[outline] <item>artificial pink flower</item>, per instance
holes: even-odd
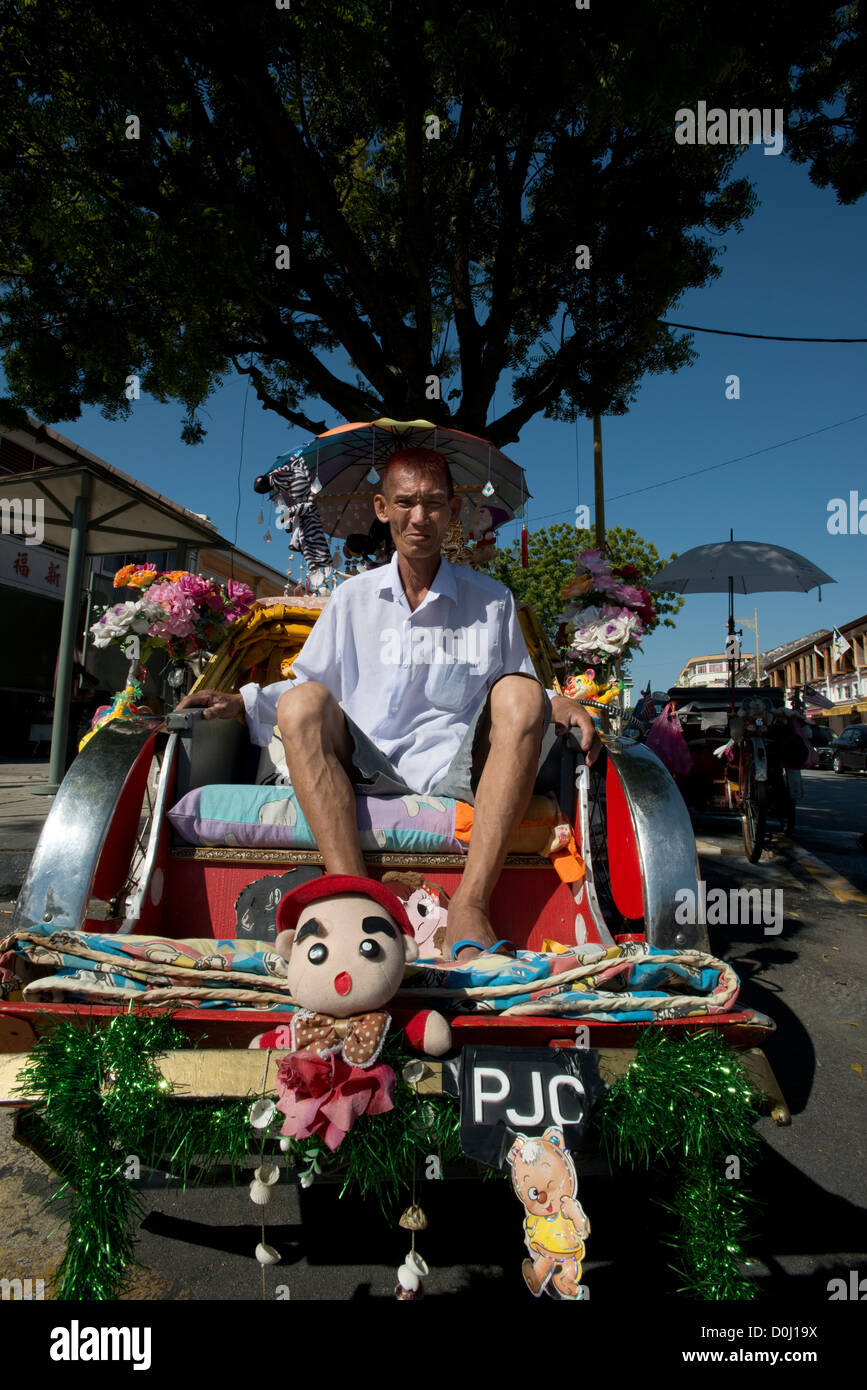
[[[227,587],[230,602],[228,608],[232,610],[237,617],[244,616],[249,610],[254,600],[254,595],[252,589],[244,583],[229,579]]]
[[[294,1053],[280,1062],[277,1075],[278,1109],[286,1116],[280,1134],[299,1140],[318,1135],[332,1152],[336,1151],[357,1119],[365,1113],[375,1115],[393,1109],[394,1071],[384,1063],[366,1068],[351,1066],[334,1054],[323,1056],[309,1052]]]
[[[610,584],[601,584],[600,588],[609,596],[628,606],[632,609],[638,608],[642,603],[642,591],[626,583],[620,582],[615,582]]]
[[[589,571],[595,577],[607,576],[610,572],[607,560],[602,551],[598,549],[588,549],[580,552],[576,557],[578,571],[583,568]]]
[[[196,606],[208,603],[215,597],[214,585],[211,581],[195,574],[188,573],[179,578],[178,585],[182,592],[189,596]]]
[[[193,634],[195,625],[195,605],[191,597],[182,590],[179,582],[154,583],[148,591],[147,597],[149,602],[158,602],[164,610],[166,616],[149,627],[149,636],[168,640],[180,637],[187,637]]]

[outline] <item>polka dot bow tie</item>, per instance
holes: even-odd
[[[341,1019],[304,1010],[293,1018],[293,1042],[296,1051],[309,1051],[324,1054],[339,1050],[347,1064],[364,1067],[377,1057],[390,1023],[390,1016],[385,1012],[368,1013]]]

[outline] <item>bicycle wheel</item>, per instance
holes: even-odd
[[[745,852],[749,862],[754,863],[759,861],[765,840],[767,817],[767,781],[757,781],[752,753],[749,743],[745,741],[742,747],[740,788],[742,812],[742,824]]]

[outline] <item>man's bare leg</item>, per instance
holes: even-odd
[[[278,704],[277,721],[284,746],[289,774],[299,805],[313,832],[317,848],[323,856],[325,872],[367,877],[357,829],[355,795],[350,778],[353,746],[341,709],[329,690],[318,682],[305,682],[295,689],[284,692]]]
[[[491,691],[489,747],[475,795],[474,817],[466,867],[449,907],[445,954],[449,954],[455,942],[466,938],[488,947],[498,939],[489,919],[490,899],[504,865],[509,844],[529,805],[536,777],[544,726],[545,696],[539,683],[517,674],[498,681]],[[463,962],[480,953],[467,947],[459,956]]]

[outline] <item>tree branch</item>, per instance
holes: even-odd
[[[453,315],[457,335],[461,368],[461,409],[463,415],[467,400],[478,402],[478,380],[481,331],[474,312],[472,290],[469,268],[469,234],[471,205],[468,174],[467,180],[450,218],[452,250],[450,269]],[[476,95],[464,94],[455,145],[455,161],[458,167],[467,156],[472,137],[476,111]],[[479,431],[479,422],[471,409],[467,413],[468,428]],[[483,430],[484,416],[480,422]]]
[[[220,71],[227,85],[235,90],[241,109],[252,108],[251,127],[262,131],[259,147],[263,158],[283,183],[288,169],[305,196],[315,222],[338,264],[342,264],[362,307],[380,339],[389,344],[389,354],[401,368],[405,382],[418,375],[419,355],[414,335],[394,307],[387,285],[381,280],[362,243],[344,219],[336,199],[334,187],[287,112],[274,88],[265,55],[252,51],[239,30],[239,41],[231,55],[231,67],[226,67],[226,54],[218,48],[209,55],[216,71]]]
[[[316,436],[328,429],[325,421],[314,421],[302,412],[293,410],[277,397],[273,396],[264,385],[264,375],[259,368],[252,365],[244,366],[233,355],[231,359],[237,372],[251,377],[258,398],[265,408],[269,409]]]

